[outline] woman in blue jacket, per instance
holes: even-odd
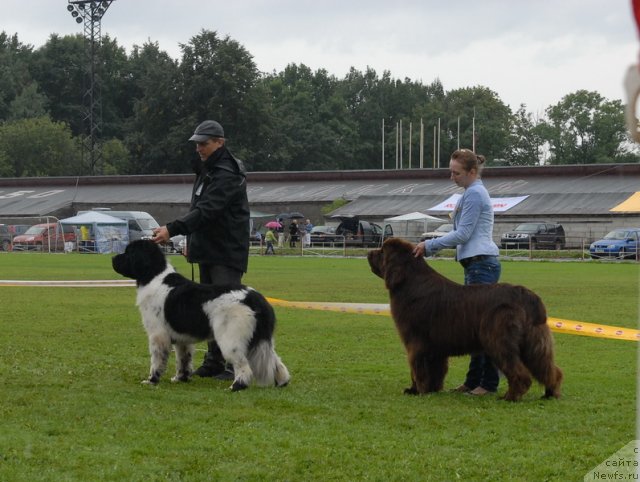
[[[417,256],[429,256],[444,248],[456,248],[456,258],[464,268],[464,285],[477,284],[490,284],[498,282],[501,272],[501,266],[498,258],[499,250],[492,237],[494,220],[493,209],[489,194],[479,177],[486,158],[468,149],[460,149],[453,153],[450,160],[451,179],[460,187],[465,189],[453,212],[453,230],[444,236],[419,243],[413,252]],[[464,383],[454,390],[479,396],[497,392],[499,375],[491,359],[483,354],[472,355],[467,375]]]

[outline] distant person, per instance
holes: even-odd
[[[81,225],[80,230],[80,236],[79,251],[90,251],[92,252],[96,250],[95,239],[91,239],[93,238],[93,232],[92,234],[93,229],[85,225]]]
[[[306,248],[307,247],[311,246],[311,232],[314,226],[310,221],[309,219],[306,219],[305,224],[303,228],[304,238],[303,244]]]
[[[451,157],[449,167],[452,181],[460,187],[465,189],[453,212],[453,230],[443,236],[419,243],[414,250],[415,257],[428,256],[444,248],[456,248],[456,258],[464,269],[464,285],[498,283],[501,272],[501,265],[498,259],[499,250],[492,237],[494,221],[493,207],[487,190],[480,179],[485,158],[468,149],[455,150]],[[481,353],[471,356],[469,369],[464,382],[453,391],[468,393],[472,395],[485,395],[497,392],[499,380],[499,373],[490,358]]]
[[[88,241],[89,241],[90,237],[89,233],[89,229],[86,225],[82,225],[80,228],[81,237],[81,241],[85,242]]]
[[[278,221],[279,225],[276,229],[276,231],[278,234],[278,245],[279,249],[284,247],[285,239],[284,226],[284,222],[282,218],[278,218],[277,223]]]
[[[299,227],[296,219],[293,219],[290,224],[289,227],[289,247],[291,248],[296,247],[296,242],[298,238]]]
[[[250,213],[247,195],[246,171],[242,162],[234,157],[226,146],[223,128],[217,121],[207,120],[197,126],[189,140],[195,142],[199,160],[194,162],[193,167],[196,174],[189,212],[180,218],[154,230],[154,242],[165,243],[172,237],[181,234],[187,236],[186,255],[189,262],[199,264],[200,282],[215,285],[239,285],[248,266],[250,223]],[[227,366],[218,345],[213,340],[208,345],[203,364],[194,373],[202,377],[214,377],[225,380],[233,379],[233,373]]]
[[[269,229],[266,234],[265,236],[266,248],[265,255],[269,255],[269,254],[273,255],[275,254],[274,247],[274,243],[276,243],[276,237],[272,229]]]

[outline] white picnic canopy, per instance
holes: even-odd
[[[414,212],[406,214],[397,216],[383,219],[385,222],[408,221],[424,221],[444,223],[449,222],[440,218],[419,212]]]
[[[419,212],[412,212],[406,214],[383,219],[386,222],[394,223],[405,222],[404,231],[395,229],[394,230],[394,235],[402,235],[408,237],[419,237],[421,233],[429,231],[428,226],[430,224],[443,224],[450,221]],[[412,223],[411,228],[409,223]]]

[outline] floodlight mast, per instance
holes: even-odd
[[[102,128],[102,107],[99,50],[101,43],[101,21],[107,10],[114,0],[68,0],[67,9],[77,23],[83,23],[85,63],[85,73],[83,83],[83,118],[82,151],[83,169],[88,169],[88,174],[101,174],[103,169],[101,147],[99,141]]]

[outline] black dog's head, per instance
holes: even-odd
[[[152,241],[148,240],[137,240],[130,243],[126,248],[124,253],[116,255],[112,259],[112,264],[114,271],[126,277],[136,280],[138,285],[143,285],[147,284],[156,276],[166,269],[167,263],[164,255],[159,246]]]

